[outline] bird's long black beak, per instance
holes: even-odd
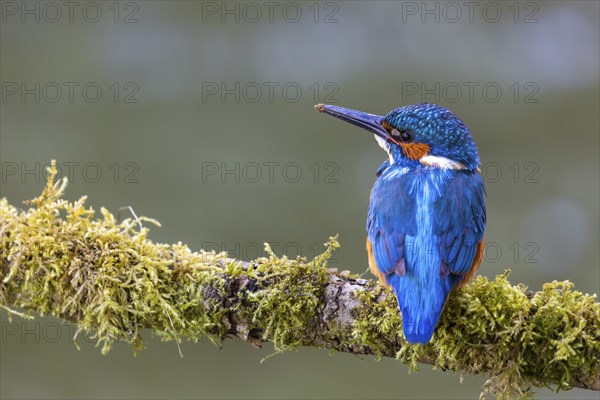
[[[318,104],[314,106],[317,111],[328,114],[342,120],[371,132],[380,137],[386,140],[390,139],[390,135],[386,130],[381,123],[384,117],[355,110],[331,105]]]

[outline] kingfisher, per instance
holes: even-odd
[[[431,103],[421,103],[397,108],[382,116],[331,105],[317,104],[315,110],[330,115],[371,132],[388,157],[376,172],[376,180],[371,192],[366,226],[367,234],[366,245],[370,270],[384,285],[394,290],[402,317],[403,333],[409,343],[425,344],[430,341],[451,291],[471,279],[479,268],[483,257],[484,243],[483,236],[486,223],[485,188],[479,169],[480,162],[477,148],[468,128],[456,115],[446,108]]]

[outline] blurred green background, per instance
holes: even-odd
[[[103,206],[116,213],[119,207],[131,205],[137,213],[159,219],[163,228],[152,228],[151,239],[163,242],[183,241],[193,248],[225,250],[235,257],[247,259],[261,255],[263,242],[270,241],[278,254],[314,256],[328,236],[338,233],[342,244],[332,266],[362,274],[367,268],[364,246],[366,209],[375,171],[386,156],[369,134],[313,111],[313,104],[324,101],[381,115],[400,105],[429,101],[449,107],[469,125],[479,148],[488,195],[487,251],[481,274],[490,277],[512,268],[510,279],[538,290],[545,281],[569,279],[583,292],[599,293],[599,111],[600,107],[599,2],[453,2],[206,2],[194,1],[2,2],[0,53],[2,96],[0,117],[1,195],[15,205],[38,194],[43,185],[44,167],[53,157],[71,181],[66,196],[72,200],[86,194],[95,210]],[[80,339],[80,352],[72,344],[73,327],[51,318],[9,322],[2,312],[0,396],[6,398],[476,398],[486,377],[449,375],[424,366],[416,375],[394,360],[377,361],[307,348],[259,361],[274,350],[268,344],[261,350],[230,340],[220,350],[209,343],[183,342],[181,360],[174,343],[164,343],[147,333],[147,348],[134,357],[130,348],[120,343],[105,357],[90,340]],[[540,390],[539,398],[598,398],[594,392]]]

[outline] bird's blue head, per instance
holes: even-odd
[[[479,167],[479,158],[477,149],[467,126],[448,109],[434,104],[421,103],[394,109],[384,116],[379,116],[337,106],[319,104],[314,107],[319,111],[328,114],[374,133],[378,143],[388,154],[390,158],[390,163],[408,167],[422,165],[444,168],[475,170]]]

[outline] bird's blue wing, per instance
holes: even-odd
[[[459,275],[467,274],[473,265],[476,258],[482,250],[482,242],[486,222],[485,191],[483,179],[477,172],[457,171],[454,177],[448,182],[443,194],[434,204],[434,231],[440,238],[442,249],[443,273],[447,267],[448,272]]]
[[[411,177],[399,175],[392,179],[388,179],[380,177],[374,186],[368,213],[367,224],[368,239],[372,250],[371,256],[375,262],[376,268],[381,275],[385,276],[395,273],[402,276],[405,271],[405,235],[415,235],[416,231],[415,214],[415,198],[409,194],[409,189]]]

